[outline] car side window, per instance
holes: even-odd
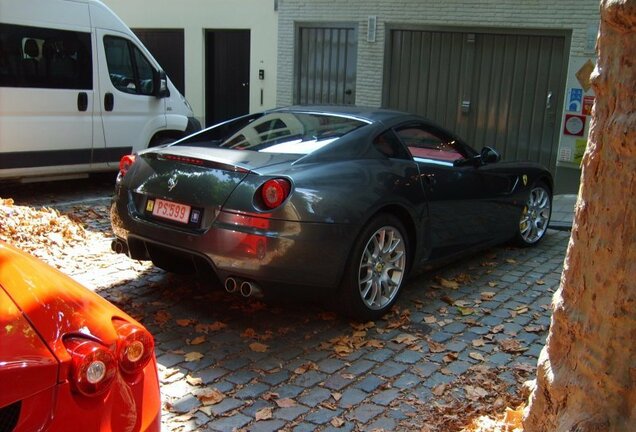
[[[377,150],[384,155],[390,158],[410,159],[410,156],[402,144],[392,131],[390,130],[379,135],[374,139],[373,144],[376,150]]]
[[[91,34],[83,32],[9,24],[0,24],[0,87],[44,88],[89,90],[93,88],[91,38]]]
[[[453,140],[436,131],[431,130],[422,126],[407,126],[395,131],[415,159],[426,159],[435,161],[450,162],[463,158],[464,156],[459,150]]]
[[[154,94],[153,83],[154,68],[138,48],[129,41],[123,38],[110,36],[104,36],[104,42],[105,52],[110,79],[113,85],[120,91],[131,94],[147,95],[150,96]]]

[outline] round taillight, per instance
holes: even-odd
[[[119,171],[122,176],[124,176],[135,161],[135,155],[126,155],[121,158],[119,165]]]
[[[78,338],[70,338],[63,341],[67,350],[71,355],[72,360],[71,375],[71,380],[76,390],[87,396],[93,396],[98,395],[106,391],[114,379],[116,374],[116,361],[114,355],[107,348],[96,342],[91,340]]]
[[[153,354],[154,350],[154,344],[153,339],[149,332],[143,328],[133,324],[120,320],[113,320],[119,338],[117,349],[117,357],[119,366],[123,373],[131,375],[139,373],[147,365]]]
[[[291,187],[289,181],[284,179],[274,179],[266,181],[261,190],[261,196],[266,207],[270,209],[274,209],[282,204],[289,194]]]

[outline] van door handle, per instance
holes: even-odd
[[[87,111],[88,103],[88,97],[86,92],[81,92],[78,94],[77,103],[77,107],[79,111],[84,112],[82,111]]]
[[[112,111],[114,107],[114,96],[111,92],[106,92],[104,98],[104,107],[105,111]]]

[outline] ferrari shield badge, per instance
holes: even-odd
[[[527,175],[524,174],[522,177],[523,185],[526,186],[528,182],[528,178]]]

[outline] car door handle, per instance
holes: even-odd
[[[107,111],[112,111],[114,107],[114,96],[112,93],[108,92],[104,94],[104,110]]]
[[[424,174],[422,177],[424,183],[431,187],[435,185],[437,181],[435,178],[435,176],[431,174]]]
[[[88,96],[86,92],[79,92],[78,95],[77,101],[77,105],[78,111],[82,112],[87,111],[88,103]]]

